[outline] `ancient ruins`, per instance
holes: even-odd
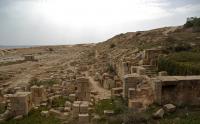
[[[64,66],[71,69],[64,70],[62,66],[61,70],[52,68],[45,73],[50,74],[51,75],[44,75],[42,80],[56,79],[59,83],[47,85],[38,84],[18,86],[13,88],[5,88],[6,86],[2,85],[0,91],[0,99],[1,103],[0,105],[6,108],[5,112],[0,115],[0,122],[11,118],[19,118],[27,115],[32,110],[41,107],[46,107],[49,109],[41,111],[41,116],[46,117],[51,115],[61,119],[69,119],[67,118],[77,119],[80,124],[87,124],[91,122],[92,115],[96,103],[103,99],[118,98],[123,98],[128,104],[127,106],[134,111],[140,112],[146,110],[151,105],[155,103],[164,106],[164,108],[159,110],[154,116],[159,117],[163,116],[164,111],[175,111],[176,106],[187,105],[200,105],[200,76],[169,76],[166,71],[156,72],[158,56],[165,54],[163,50],[159,48],[156,49],[148,49],[141,51],[136,51],[129,57],[124,57],[121,59],[109,61],[109,67],[115,71],[115,73],[108,73],[105,68],[98,68],[101,66],[106,66],[106,64],[96,65],[96,63],[92,65],[85,63],[79,63],[71,61],[69,65]],[[59,107],[55,105],[55,102],[66,97],[64,106]],[[107,116],[114,114],[114,111],[110,110],[104,110],[104,114]],[[25,56],[25,60],[30,62],[36,59],[32,56]],[[40,73],[36,76],[40,77]]]
[[[138,118],[144,121],[153,120],[161,120],[172,113],[176,113],[181,108],[179,112],[183,118],[189,117],[188,110],[192,107],[197,107],[194,111],[199,111],[200,101],[200,72],[196,66],[199,65],[199,54],[191,52],[194,51],[200,51],[199,46],[199,35],[194,33],[188,36],[184,35],[189,33],[182,31],[181,28],[171,28],[167,27],[148,31],[130,32],[118,35],[104,42],[95,44],[62,45],[58,46],[45,46],[26,48],[0,50],[0,122],[15,121],[26,119],[36,113],[42,119],[59,119],[64,124],[99,124],[94,122],[98,120],[102,121],[122,119],[125,124],[133,123],[125,123],[126,118],[131,118],[137,123]],[[188,63],[183,56],[185,55],[185,49],[189,49],[188,59],[194,58],[194,60],[193,65]],[[166,67],[160,68],[160,57],[167,60],[161,63]],[[188,41],[192,39],[195,42],[188,44],[184,44],[183,41]],[[175,54],[182,53],[179,57],[173,55],[176,50]],[[148,114],[148,118],[139,116]],[[184,63],[187,68],[182,69]],[[172,67],[167,68],[172,62]],[[180,62],[174,60],[180,58]],[[184,73],[174,73],[175,71]],[[194,57],[192,54],[198,54]],[[173,40],[177,40],[178,44]],[[191,71],[195,71],[194,75]],[[179,117],[174,120],[179,120]],[[190,71],[188,68],[192,68]]]

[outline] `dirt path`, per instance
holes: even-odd
[[[87,76],[91,84],[91,90],[94,91],[98,92],[98,93],[95,97],[95,98],[100,100],[105,99],[109,99],[111,96],[111,91],[103,88],[99,85],[99,82],[95,81],[91,76]]]

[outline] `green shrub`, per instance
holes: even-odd
[[[168,57],[162,57],[164,56],[159,57],[158,64],[158,70],[161,71],[166,71],[171,75],[199,75],[200,73],[200,62],[199,64],[200,58],[200,53],[198,52],[179,52],[177,53],[173,53],[167,56]]]
[[[116,46],[113,42],[111,45],[110,43],[110,48],[112,48],[116,47]]]
[[[194,17],[189,17],[191,18],[187,18],[187,22],[184,24],[184,28],[194,28],[192,29],[196,32],[199,32],[200,30],[200,18]]]

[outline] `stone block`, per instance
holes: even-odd
[[[165,111],[164,113],[164,109],[160,108],[162,109],[157,110],[153,115],[154,118],[158,119],[163,118]]]
[[[38,104],[39,106],[41,102],[47,99],[46,96],[46,95],[45,91],[44,86],[32,86],[31,89],[32,96],[32,100],[33,104],[37,106]]]
[[[114,111],[112,110],[104,110],[104,115],[108,116],[112,116],[114,113]]]
[[[46,117],[50,116],[49,115],[49,111],[42,111],[41,114],[41,116]]]
[[[71,101],[75,101],[76,99],[76,94],[69,94],[69,100]]]
[[[49,114],[59,118],[60,117],[62,113],[59,111],[52,108],[52,109],[49,110]]]
[[[165,71],[161,71],[161,73],[160,71],[158,75],[161,76],[167,76],[169,74]]]
[[[176,110],[176,106],[172,104],[168,104],[164,105],[164,110],[167,112],[174,112]]]
[[[32,102],[31,93],[29,92],[17,92],[17,93],[11,96],[10,99],[11,107],[11,111],[13,115],[13,116],[24,115],[28,115],[29,112],[32,108]]]
[[[89,102],[85,101],[82,101],[80,105],[80,114],[83,114],[88,113]]]
[[[80,114],[78,115],[79,119],[79,123],[82,124],[89,124],[89,114],[88,113],[86,114]]]

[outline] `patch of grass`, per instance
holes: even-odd
[[[156,104],[153,104],[149,106],[144,113],[145,113],[145,114],[150,116],[160,108],[161,107]]]
[[[69,99],[64,97],[59,97],[61,98],[54,99],[52,102],[52,106],[55,107],[63,107],[64,106],[66,101],[69,101]]]
[[[160,120],[159,123],[162,124],[200,124],[200,112],[188,112],[187,114],[185,113],[174,113],[171,115],[165,116],[165,118]],[[180,114],[182,115],[179,115]]]
[[[29,83],[32,87],[34,85],[41,86],[39,85],[49,86],[53,86],[51,85],[56,84],[59,82],[56,80],[51,79],[53,80],[39,80],[36,78],[34,78],[32,79],[31,80]]]
[[[113,110],[115,114],[115,115],[123,113],[127,110],[127,107],[124,101],[120,98],[116,99],[117,98],[113,99],[107,99],[99,101],[95,107],[95,112],[100,115],[103,115],[104,114],[104,110]]]
[[[6,109],[4,106],[0,106],[0,114],[4,113]]]
[[[160,57],[158,63],[158,70],[161,71],[166,71],[171,75],[199,75],[200,73],[200,62],[199,64],[200,58],[200,52],[184,51],[185,52],[181,52],[173,53],[170,54],[166,57]]]
[[[23,118],[19,120],[17,120],[11,119],[1,123],[2,124],[61,124],[61,121],[60,120],[55,118],[56,117],[51,116],[47,117],[48,118],[43,117],[40,115],[41,109],[39,110],[33,110],[28,114],[30,115],[26,116]]]
[[[115,107],[113,99],[107,99],[99,101],[95,107],[96,114],[97,113],[101,115],[103,115],[104,110],[113,110]]]
[[[8,62],[4,62],[0,63],[0,66],[6,66],[14,64],[20,64],[26,61],[24,60],[17,60],[19,61]]]

